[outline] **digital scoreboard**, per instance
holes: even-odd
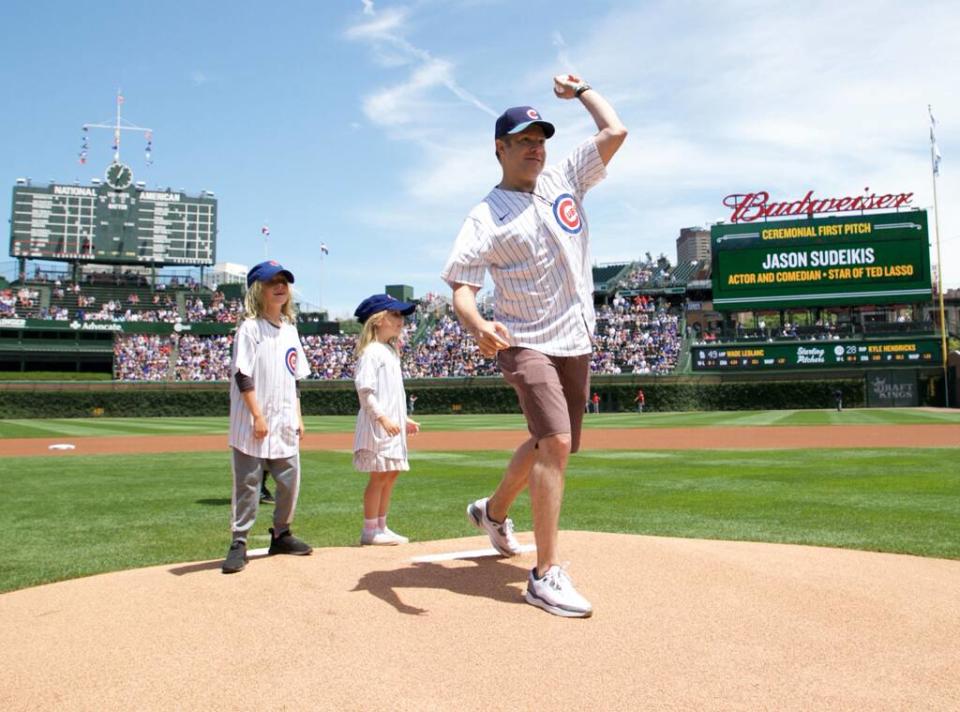
[[[837,217],[718,224],[711,227],[713,305],[717,310],[731,311],[816,306],[905,303],[928,300],[931,296],[930,251],[926,212],[921,209],[898,212]]]
[[[942,365],[942,354],[939,340],[935,337],[918,337],[906,339],[889,339],[866,341],[816,341],[781,343],[759,342],[743,342],[735,344],[699,345],[691,347],[692,367],[693,371],[742,371],[799,369],[847,368],[851,367],[932,366]]]
[[[119,167],[115,175],[108,172],[107,181],[124,187],[120,189],[108,184],[86,186],[53,184],[43,187],[16,185],[13,190],[10,251],[12,257],[61,261],[154,265],[214,265],[217,227],[217,203],[213,196],[190,197],[181,192],[148,190],[136,185],[129,185],[130,177],[121,174],[122,164],[113,164]]]

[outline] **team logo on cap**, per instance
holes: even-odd
[[[296,347],[290,347],[285,354],[285,364],[289,372],[295,377],[297,368],[298,357]]]
[[[541,118],[536,110],[531,108],[527,110],[526,115],[531,119],[538,120]]]
[[[578,210],[577,204],[574,198],[571,194],[562,194],[556,199],[553,205],[553,210],[555,218],[563,230],[570,234],[575,235],[581,232],[583,225]]]

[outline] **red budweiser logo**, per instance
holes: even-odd
[[[732,210],[730,222],[749,222],[760,219],[807,215],[811,216],[816,213],[847,212],[908,207],[915,193],[880,194],[870,193],[868,187],[863,195],[854,197],[832,198],[815,198],[812,190],[808,191],[802,199],[793,201],[770,202],[768,191],[740,194],[730,194],[723,199],[723,204]]]

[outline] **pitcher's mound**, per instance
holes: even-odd
[[[484,553],[485,538],[419,543],[390,548],[317,549],[311,557],[253,558],[244,572],[221,575],[218,562],[157,567],[76,580],[0,595],[1,709],[259,710],[263,709],[412,710],[873,709],[955,709],[960,707],[960,562],[809,547],[564,532],[560,540],[575,583],[596,609],[591,620],[559,619],[525,604],[522,595],[533,552],[510,560]]]

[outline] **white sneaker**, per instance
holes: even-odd
[[[392,531],[388,526],[381,531],[386,535],[391,537],[396,540],[397,544],[405,544],[409,543],[409,538]]]
[[[369,534],[365,532],[362,532],[360,541],[361,545],[366,545],[387,546],[396,545],[400,543],[398,540],[380,530],[376,530],[375,532]]]
[[[512,520],[508,517],[500,524],[488,518],[487,507],[488,498],[482,498],[468,505],[466,512],[469,520],[479,529],[486,532],[493,547],[503,556],[512,557],[520,553],[519,545],[513,534],[514,528]]]
[[[540,580],[535,578],[533,569],[528,576],[528,584],[525,596],[527,602],[557,616],[568,617],[590,617],[592,613],[592,606],[585,598],[576,591],[570,578],[563,567],[555,565],[550,567]]]

